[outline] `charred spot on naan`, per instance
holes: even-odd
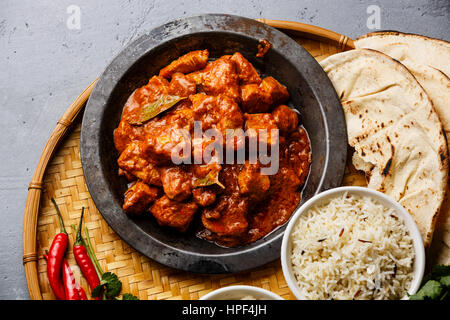
[[[441,148],[439,150],[439,154],[441,161],[441,169],[448,169],[448,150],[445,146],[441,146]]]
[[[392,164],[393,157],[391,156],[388,161],[382,172],[382,175],[387,176],[389,172],[389,170]]]
[[[449,168],[449,155],[450,151],[448,148],[448,140],[447,135],[444,129],[442,127],[441,132],[442,136],[443,136],[445,141],[445,145],[441,146],[439,150],[439,154],[441,162],[441,169],[446,170],[450,169]]]

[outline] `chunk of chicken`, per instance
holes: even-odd
[[[180,73],[174,73],[170,82],[170,93],[177,96],[182,97],[188,97],[188,96],[196,93],[196,83],[191,80],[188,79],[184,74]]]
[[[208,206],[215,202],[216,198],[216,193],[221,192],[221,187],[215,183],[210,183],[210,181],[214,181],[215,178],[219,178],[220,173],[222,169],[221,165],[217,163],[211,163],[207,164],[199,165],[194,164],[190,167],[194,189],[192,191],[194,201],[201,206]]]
[[[159,171],[155,164],[149,161],[149,159],[144,155],[143,146],[143,142],[133,142],[122,152],[118,160],[118,166],[122,169],[147,183],[152,185],[161,186],[161,179]]]
[[[206,65],[209,57],[209,53],[207,49],[201,50],[192,51],[171,62],[169,65],[160,70],[159,75],[166,78],[171,78],[173,74],[178,72],[186,74],[192,72],[203,69]]]
[[[189,203],[185,203],[179,202],[172,200],[165,195],[157,200],[150,209],[150,211],[156,219],[160,225],[172,227],[182,232],[184,232],[188,229],[189,225],[193,219],[194,215],[198,208],[197,204],[191,202]]]
[[[130,123],[134,123],[139,122],[142,115],[145,111],[145,109],[148,104],[158,100],[163,96],[170,95],[170,84],[165,78],[158,76],[153,76],[146,85],[134,91],[127,101],[124,108],[121,120]],[[142,128],[140,125],[135,128]]]
[[[247,229],[248,225],[247,220],[247,216],[249,208],[249,204],[248,197],[242,196],[239,192],[239,188],[237,180],[242,165],[232,165],[224,165],[223,169],[220,173],[220,179],[226,187],[220,197],[217,198],[213,205],[203,209],[201,218],[203,226],[211,232],[218,236],[237,237],[243,234]],[[212,237],[206,237],[214,241],[214,236]]]
[[[270,180],[268,176],[261,174],[261,167],[259,163],[251,164],[247,161],[246,161],[241,170],[238,176],[238,181],[240,193],[249,196],[253,200],[258,200],[264,197],[266,193],[270,187]]]
[[[202,164],[219,163],[221,154],[222,147],[221,143],[215,144],[215,139],[204,135],[200,137],[194,137],[191,139],[192,147],[192,162],[198,164]],[[215,131],[216,135],[219,131]]]
[[[194,121],[189,99],[181,102],[174,108],[170,110],[158,119],[153,119],[146,127],[146,138],[144,142],[146,156],[151,158],[159,164],[172,164],[172,152],[177,146],[182,150],[190,150],[191,141],[190,138],[189,133],[193,127]],[[182,155],[184,156],[189,157],[189,155]]]
[[[113,134],[115,147],[118,152],[121,153],[127,148],[127,146],[133,142],[142,140],[143,136],[144,128],[141,126],[133,126],[129,124],[127,120],[123,119],[119,123],[118,127],[115,129]]]
[[[201,187],[193,189],[192,193],[194,202],[203,207],[208,206],[214,203],[216,199],[216,194],[211,187]]]
[[[198,94],[190,96],[190,98],[193,104],[192,108],[195,120],[201,122],[202,126],[202,130],[215,129],[219,131],[223,138],[219,143],[223,142],[227,145],[232,146],[236,150],[243,147],[245,142],[242,131],[240,136],[238,131],[243,128],[244,120],[242,112],[237,103],[227,96],[223,95],[215,96],[209,96],[205,94]],[[207,146],[215,141],[205,136],[198,141],[197,139],[193,139],[193,146],[199,146],[195,149],[199,152],[202,152]],[[196,156],[198,156],[196,151],[194,150]],[[214,154],[213,156],[214,160],[216,159]]]
[[[237,193],[223,195],[219,198],[214,206],[205,208],[203,210],[201,218],[203,226],[219,236],[238,236],[244,233],[248,227],[248,223],[246,217],[248,210],[248,200],[246,197],[242,197]]]
[[[137,180],[137,177],[134,176],[130,173],[126,171],[121,168],[119,168],[118,171],[118,175],[121,176],[125,177],[126,178],[128,182],[132,182]]]
[[[186,78],[190,81],[194,83],[198,86],[201,85],[201,84],[203,80],[203,70],[199,70],[191,73],[186,74]]]
[[[239,77],[239,82],[241,85],[250,84],[255,84],[259,85],[261,83],[261,79],[258,74],[256,70],[250,62],[240,53],[236,52],[231,56],[231,60],[235,63],[237,72]]]
[[[201,121],[203,130],[214,128],[218,129],[225,138],[226,129],[233,129],[242,128],[244,121],[242,112],[237,103],[226,95],[210,96],[203,94],[190,95],[190,99],[192,102],[192,110],[194,113],[194,119],[197,121]]]
[[[234,62],[229,59],[223,57],[211,62],[209,62],[204,70],[201,74],[201,86],[206,93],[212,95],[224,95],[236,101],[240,100],[238,76]]]
[[[255,84],[247,84],[241,86],[241,106],[244,112],[251,113],[261,113],[266,112],[269,110],[271,103],[271,98],[270,94],[263,90],[259,85]]]
[[[148,210],[152,202],[153,202],[157,199],[159,192],[159,188],[149,186],[141,181],[136,181],[125,193],[125,197],[123,206],[123,210],[128,214],[133,215],[139,215]]]
[[[170,83],[164,78],[160,76],[153,76],[145,87],[148,91],[148,101],[145,101],[148,103],[156,100],[163,95],[166,95],[170,93]]]
[[[289,98],[289,94],[287,88],[283,85],[279,83],[276,79],[270,76],[263,79],[260,85],[260,87],[270,95],[271,99],[271,105],[273,106],[277,106],[281,104],[286,102]]]
[[[245,127],[250,141],[257,139],[258,142],[271,146],[275,145],[279,140],[279,131],[273,116],[269,113],[246,114],[244,116],[245,120],[246,118]]]
[[[191,172],[194,180],[196,179],[200,179],[204,178],[209,175],[215,176],[219,174],[219,173],[222,169],[221,165],[217,163],[210,163],[208,164],[201,164],[203,165],[192,164],[190,167]]]
[[[192,184],[192,180],[191,175],[180,167],[176,166],[177,167],[161,168],[161,178],[164,191],[167,196],[172,200],[178,201],[182,201],[188,198],[191,194]]]
[[[298,116],[296,112],[292,109],[285,105],[279,105],[276,109],[272,111],[273,117],[279,129],[281,134],[286,136],[290,133],[295,131],[298,126]]]
[[[145,105],[156,100],[165,94],[169,94],[169,82],[162,77],[154,76],[149,80],[148,84],[134,91],[128,99],[124,107],[120,123],[114,131],[114,141],[116,149],[121,153],[132,141],[143,141],[145,129],[148,125],[139,126],[134,126],[129,123],[138,120],[138,119]]]

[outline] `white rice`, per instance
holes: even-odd
[[[312,208],[300,216],[291,236],[292,246],[291,261],[293,270],[300,290],[305,298],[314,300],[321,299],[347,300],[352,299],[399,299],[406,295],[413,277],[414,254],[413,241],[409,234],[407,227],[393,209],[386,208],[370,197],[364,197],[345,193],[344,195],[333,199],[319,206]]]

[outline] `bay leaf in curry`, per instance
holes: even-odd
[[[193,182],[194,188],[201,187],[209,186],[215,184],[219,186],[223,189],[225,189],[225,187],[219,180],[219,171],[210,171],[205,177],[197,179]]]
[[[173,95],[163,95],[155,101],[154,101],[143,106],[137,114],[133,118],[129,120],[129,123],[133,125],[141,125],[174,106],[179,102],[187,98],[188,97],[181,97]]]

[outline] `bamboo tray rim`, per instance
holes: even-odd
[[[39,212],[41,196],[43,191],[43,180],[46,169],[58,146],[64,139],[69,131],[72,124],[77,120],[78,116],[83,109],[96,83],[96,79],[78,96],[57,122],[56,126],[50,137],[47,141],[33,175],[33,177],[28,187],[28,193],[24,212],[23,235],[23,261],[29,294],[32,300],[42,300],[42,295],[40,287],[37,266],[38,259],[37,248],[37,224]],[[342,50],[346,50],[354,48],[353,40],[344,35],[317,26],[291,21],[264,19],[255,19],[278,29],[299,32],[303,37],[332,43],[338,46]]]

